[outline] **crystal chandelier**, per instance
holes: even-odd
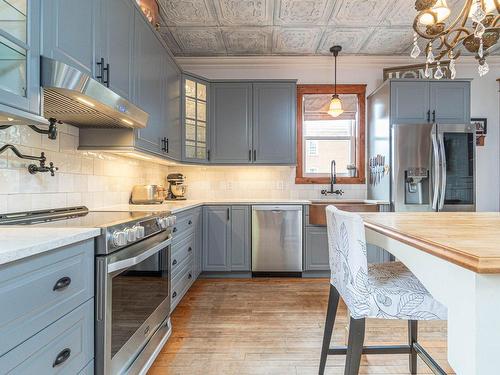
[[[456,71],[455,60],[460,56],[462,48],[474,54],[478,64],[478,72],[480,76],[487,74],[489,69],[486,59],[489,54],[498,41],[500,33],[500,0],[465,0],[459,15],[453,20],[448,19],[451,12],[445,0],[415,0],[415,8],[418,12],[414,20],[413,26],[414,32],[413,48],[411,52],[411,57],[416,58],[420,55],[421,51],[418,45],[419,36],[426,40],[425,54],[426,58],[425,76],[430,79],[431,71],[428,65],[436,62],[436,69],[433,77],[438,80],[444,76],[440,63],[441,59],[445,57],[449,58],[449,68],[452,80],[456,77]]]

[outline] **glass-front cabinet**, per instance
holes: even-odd
[[[38,30],[39,24],[38,18],[30,15],[39,14],[39,0],[0,0],[0,103],[9,106],[39,114],[39,39],[40,35]]]
[[[184,84],[183,95],[183,152],[184,160],[188,161],[205,162],[209,161],[208,138],[208,82],[186,75],[183,80]]]

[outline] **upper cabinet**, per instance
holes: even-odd
[[[211,158],[207,147],[209,137],[208,130],[208,116],[209,86],[206,81],[187,75],[183,76],[183,138],[183,160],[193,162],[205,163]]]
[[[271,164],[296,164],[296,83],[291,81],[245,82],[212,82],[210,104],[211,120],[210,127],[211,131],[210,146],[210,162],[221,164],[246,164],[250,163]]]
[[[39,57],[40,37],[39,28],[40,0],[0,0],[0,103],[15,108],[37,114],[40,112],[39,67]]]
[[[399,80],[391,82],[391,123],[396,124],[450,123],[461,124],[470,122],[470,81],[453,81]]]

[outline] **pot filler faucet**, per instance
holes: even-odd
[[[322,195],[326,196],[329,194],[334,194],[339,196],[343,196],[344,191],[339,189],[335,190],[334,189],[334,184],[336,184],[336,161],[332,159],[331,163],[331,167],[330,172],[331,172],[330,181],[330,190],[322,190],[321,193]]]

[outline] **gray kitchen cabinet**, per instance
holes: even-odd
[[[136,146],[152,153],[163,155],[165,151],[165,140],[167,132],[167,127],[165,119],[166,85],[166,52],[157,37],[152,31],[143,16],[137,12],[135,15],[135,37],[134,60],[134,102],[141,108],[149,114],[148,122],[146,127],[135,131],[136,137]],[[113,0],[116,1],[127,1],[125,0]]]
[[[208,147],[210,136],[209,129],[210,125],[209,120],[210,87],[209,82],[188,74],[184,74],[182,78],[182,152],[182,161],[198,163],[207,163],[210,158],[210,152]]]
[[[296,82],[261,82],[253,84],[253,141],[254,163],[263,164],[296,164]]]
[[[430,83],[430,108],[432,115],[432,121],[436,123],[461,124],[470,124],[470,82],[466,81],[434,81]]]
[[[83,72],[93,76],[96,68],[95,51],[96,21],[100,4],[99,0],[45,0],[41,2],[42,6],[42,38],[41,55],[63,62]]]
[[[195,280],[199,276],[202,271],[203,265],[203,212],[202,208],[197,208],[194,212],[193,218],[194,224],[194,248],[195,246],[194,255],[194,270],[195,276],[194,274]]]
[[[165,55],[166,61],[166,94],[165,98],[166,106],[166,114],[165,118],[166,126],[166,140],[164,144],[165,153],[171,158],[177,160],[182,160],[182,145],[181,122],[181,71],[171,56],[167,52],[166,50],[162,50]]]
[[[40,0],[20,0],[15,2],[3,2],[0,18],[0,107],[3,105],[36,114],[40,113],[40,8]]]
[[[250,206],[231,206],[231,233],[230,256],[230,263],[231,271],[251,271],[251,239],[250,210]]]
[[[144,60],[134,61],[134,51],[141,50],[141,45],[136,43],[134,47],[134,24],[138,26],[134,19],[140,14],[131,0],[100,0],[101,7],[99,13],[101,17],[98,22],[96,31],[97,49],[96,60],[104,59],[104,65],[97,68],[96,75],[103,75],[103,82],[109,82],[109,87],[115,92],[121,96],[128,99],[132,98],[133,70],[133,64],[137,65],[145,61]],[[103,72],[103,70],[109,63],[109,70]],[[142,34],[142,29],[136,33]]]
[[[210,132],[211,130],[210,161],[214,163],[239,164],[252,163],[252,83],[224,82],[211,84],[211,100],[210,105],[211,123]]]
[[[330,269],[329,264],[328,239],[326,227],[316,226],[305,227],[305,253],[304,262],[305,260],[304,269],[306,271],[327,271]]]
[[[203,209],[203,236],[204,240],[203,257],[203,271],[230,271],[230,252],[229,252],[231,240],[231,223],[230,219],[231,211],[231,206],[205,206]]]
[[[391,120],[393,124],[421,124],[430,122],[429,93],[429,82],[424,80],[418,81],[403,81],[391,82]]]

